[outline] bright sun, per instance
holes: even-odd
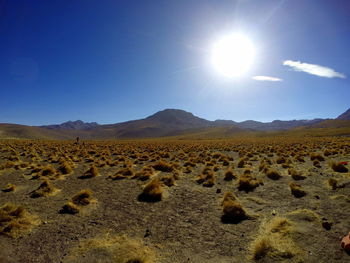
[[[224,76],[229,77],[237,77],[241,76],[248,71],[253,61],[254,57],[254,48],[250,40],[243,35],[239,34],[231,34],[233,35],[228,35],[222,38],[214,44],[211,55],[212,63],[217,72]]]

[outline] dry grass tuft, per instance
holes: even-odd
[[[316,160],[320,161],[324,161],[326,159],[320,154],[316,154],[314,153],[310,155],[310,160],[312,161]]]
[[[203,186],[208,187],[212,187],[215,183],[215,181],[216,179],[213,171],[212,168],[211,168],[207,166],[203,169],[201,174],[199,175],[195,181],[199,184],[203,184]]]
[[[137,179],[143,181],[145,181],[151,178],[154,173],[154,170],[152,166],[146,166],[142,168],[140,172],[139,170],[133,177],[133,179]]]
[[[292,168],[291,167],[288,171],[288,172],[294,180],[302,180],[306,179],[306,176],[302,175],[301,172],[296,170]]]
[[[39,221],[37,217],[32,215],[25,210],[22,206],[18,206],[14,204],[8,203],[1,207],[0,208],[0,234],[12,237],[18,237],[27,232],[31,230],[31,228],[39,224]]]
[[[224,180],[227,181],[231,181],[237,177],[235,176],[232,169],[230,168],[228,169],[227,169],[224,175]]]
[[[320,161],[316,160],[313,160],[313,165],[318,168],[321,168],[321,165]]]
[[[245,164],[245,160],[242,158],[238,161],[237,168],[243,168]]]
[[[287,214],[287,217],[295,222],[313,222],[319,223],[321,220],[319,215],[313,211],[308,209],[297,209]],[[303,223],[302,224],[303,227]]]
[[[45,167],[41,170],[40,174],[41,176],[46,177],[54,176],[56,174],[56,170],[51,166],[50,165]]]
[[[350,203],[350,197],[346,195],[334,195],[329,197],[331,198],[329,199],[334,200],[341,201],[343,202]]]
[[[278,171],[273,169],[268,169],[265,174],[266,174],[267,177],[273,180],[277,180],[281,178],[282,177]]]
[[[332,155],[332,153],[329,149],[325,149],[324,152],[324,156],[328,157],[328,156]]]
[[[304,161],[305,163],[304,157],[299,155],[297,155],[296,157],[295,155],[295,160],[296,160],[303,163]]]
[[[289,183],[289,185],[292,195],[293,195],[297,198],[300,198],[306,195],[306,192],[303,190],[301,186],[295,183],[291,183],[293,182]]]
[[[333,171],[341,173],[346,173],[348,172],[348,168],[346,167],[345,166],[345,165],[339,162],[331,162],[330,165],[333,170]]]
[[[162,176],[160,179],[164,184],[165,185],[169,187],[174,186],[175,184],[175,179],[174,175],[164,175],[166,176]]]
[[[98,168],[94,165],[92,165],[83,175],[78,178],[83,179],[91,178],[99,176]]]
[[[70,201],[68,201],[67,204],[64,205],[60,211],[60,213],[75,214],[79,213],[80,209],[79,207]]]
[[[51,182],[47,180],[44,180],[37,189],[32,192],[30,196],[33,198],[43,197],[52,196],[56,194],[59,190],[53,186]]]
[[[276,163],[279,164],[283,164],[287,162],[287,159],[285,157],[281,156],[280,156],[276,159]]]
[[[155,164],[153,166],[154,169],[159,171],[166,172],[172,172],[174,169],[173,165],[162,160],[159,161]]]
[[[60,211],[60,213],[64,213],[73,214],[79,213],[81,209],[96,201],[92,196],[92,191],[88,189],[84,189],[75,194],[68,203],[64,205]]]
[[[209,173],[211,174],[207,174],[207,175],[204,182],[203,181],[203,186],[206,187],[211,187],[215,185],[215,182],[216,178],[214,174],[215,173]]]
[[[268,169],[268,164],[264,161],[263,160],[260,164],[258,170],[259,168],[259,172],[260,171],[266,172]]]
[[[15,191],[16,187],[16,186],[10,183],[8,184],[6,184],[8,185],[1,190],[4,192],[11,192]]]
[[[77,205],[78,206],[85,206],[89,205],[92,201],[93,200],[92,195],[92,191],[88,189],[85,189],[80,191],[71,198],[73,204]]]
[[[220,220],[224,223],[234,223],[236,224],[248,218],[248,216],[246,212],[238,201],[236,197],[230,192],[226,192],[224,196],[222,204],[223,208],[223,215]]]
[[[161,201],[162,199],[163,190],[161,182],[158,178],[156,178],[154,179],[144,186],[143,191],[138,197],[139,202],[140,201],[149,202],[154,202]]]
[[[148,247],[141,241],[135,239],[131,239],[125,236],[112,236],[106,235],[100,237],[81,241],[78,247],[72,249],[67,258],[63,263],[83,263],[104,262],[127,263],[152,263],[156,262],[156,256],[152,249]]]
[[[329,178],[327,181],[328,185],[332,190],[336,190],[338,187],[338,180],[334,178]]]
[[[63,162],[62,162],[58,169],[57,169],[60,173],[64,175],[69,174],[73,171],[73,167],[72,166],[69,162],[65,161]]]
[[[118,180],[123,179],[130,177],[129,178],[134,176],[134,171],[129,167],[125,167],[127,168],[123,168],[115,173],[115,174],[110,176],[108,177],[114,180]]]
[[[295,243],[291,238],[291,234],[293,231],[293,226],[291,222],[286,218],[280,217],[276,217],[269,221],[265,221],[261,224],[258,235],[255,240],[251,243],[250,248],[250,254],[249,258],[255,260],[260,260],[264,259],[264,262],[288,261],[289,262],[298,262],[302,259],[303,251]]]
[[[238,188],[240,191],[244,191],[247,192],[252,191],[261,184],[263,183],[257,179],[257,178],[250,174],[245,173],[239,177],[238,184]]]

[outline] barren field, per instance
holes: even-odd
[[[350,262],[350,257],[340,246],[341,238],[350,231],[350,163],[350,138],[294,138],[249,138],[226,140],[204,140],[86,141],[78,144],[69,141],[0,140],[0,262],[115,262],[119,263],[228,262]]]

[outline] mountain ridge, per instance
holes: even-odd
[[[338,116],[336,119],[341,120],[350,120],[350,107],[348,110]]]
[[[289,121],[275,120],[271,122],[261,122],[250,120],[241,122],[237,122],[230,120],[219,120],[211,121],[198,117],[191,113],[180,109],[165,109],[142,119],[134,120],[112,124],[99,124],[95,122],[70,121],[59,124],[40,126],[29,126],[13,124],[0,124],[0,138],[20,138],[71,139],[78,136],[85,139],[105,139],[148,138],[178,136],[186,137],[186,134],[192,134],[192,136],[217,137],[228,137],[246,133],[257,132],[270,132],[279,131],[283,132],[290,131],[297,129],[301,132],[305,127],[309,133],[313,129],[328,129],[335,128],[337,129],[350,127],[350,120],[344,119],[337,119],[340,117],[345,118],[343,113],[336,119],[289,120]]]
[[[265,130],[282,130],[302,126],[306,126],[321,122],[329,119],[316,118],[309,120],[305,119],[299,120],[274,120],[270,122],[263,122],[252,120],[247,120],[239,122],[231,120],[218,119],[213,121],[210,121],[196,116],[192,113],[179,109],[172,109],[168,108],[157,112],[144,118],[117,123],[100,125],[95,122],[85,122],[78,120],[73,122],[71,121],[65,122],[61,124],[38,126],[39,127],[53,129],[88,129],[100,126],[111,127],[124,124],[130,124],[136,121],[142,121],[146,123],[148,121],[160,123],[165,123],[175,125],[183,125],[188,126],[185,128],[212,127],[221,127],[235,125],[243,129],[252,129],[264,131]],[[76,123],[80,124],[72,127]],[[77,128],[77,126],[81,126],[83,128]]]
[[[84,122],[80,120],[75,120],[77,121],[69,121],[59,124],[48,125],[38,126],[39,127],[49,129],[75,130],[82,130],[89,129],[95,127],[99,125],[97,122]]]

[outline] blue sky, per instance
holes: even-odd
[[[239,121],[250,119],[262,121],[336,117],[350,107],[350,2],[346,0],[238,0],[217,1],[211,0],[168,0],[138,1],[132,0],[94,1],[90,0],[10,1],[0,1],[0,122],[17,123],[33,125],[50,124],[79,119],[89,122],[112,123],[145,117],[165,108],[184,109],[209,120],[228,119]],[[210,62],[211,48],[218,38],[235,32],[241,32],[250,39],[256,50],[255,60],[248,73],[240,78],[226,78],[216,72]],[[256,75],[278,78],[283,81],[262,81],[251,79]]]

